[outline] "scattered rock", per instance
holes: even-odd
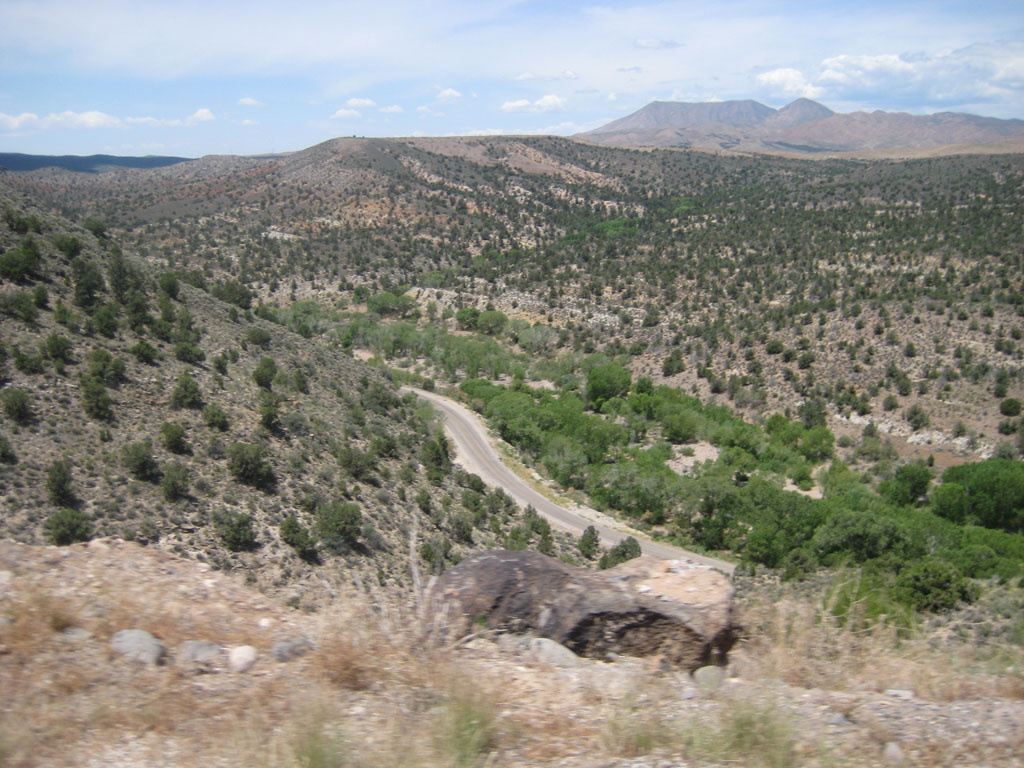
[[[151,666],[155,666],[162,663],[166,654],[166,648],[158,639],[148,632],[137,629],[120,630],[114,635],[111,641],[111,651],[131,659],[143,662]]]
[[[887,689],[884,691],[884,695],[890,696],[907,700],[914,698],[914,692],[906,689],[896,689]]]
[[[433,586],[430,597],[446,631],[460,637],[482,626],[515,633],[529,633],[556,641],[578,655],[606,659],[611,653],[637,656],[660,655],[670,663],[692,669],[723,662],[737,635],[733,617],[733,588],[724,575],[704,566],[647,557],[638,558],[606,571],[595,572],[573,567],[535,552],[490,551],[468,558],[442,574]]]
[[[311,640],[304,635],[291,638],[279,640],[273,644],[271,652],[275,659],[280,662],[285,662],[303,656],[313,650],[314,646]]]
[[[199,640],[186,640],[177,648],[177,658],[180,663],[189,664],[213,664],[222,658],[224,653],[222,647],[212,642]]]
[[[229,652],[228,657],[230,671],[237,673],[244,673],[249,671],[254,665],[258,657],[258,652],[254,647],[247,645],[233,647]]]
[[[92,638],[92,633],[81,627],[69,627],[61,632],[61,638],[66,641],[71,642],[83,642]]]
[[[581,661],[579,657],[569,649],[553,640],[546,638],[533,638],[530,642],[530,654],[538,661],[557,667],[574,667],[579,665]]]

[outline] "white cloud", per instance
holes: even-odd
[[[405,111],[403,109],[400,105],[389,105],[391,106],[382,107],[379,111],[386,114],[399,114]]]
[[[564,98],[554,94],[547,94],[532,102],[526,99],[508,101],[502,104],[500,110],[507,112],[550,112],[564,109],[566,105],[566,101]]]
[[[346,106],[353,109],[368,108],[376,106],[376,104],[373,100],[368,98],[355,97],[347,100]]]
[[[238,100],[237,104],[240,106],[253,107],[262,107],[266,105],[255,98],[249,97],[243,97]]]
[[[800,97],[812,99],[819,98],[823,95],[824,89],[809,83],[800,71],[790,68],[780,68],[758,75],[757,80],[760,84],[771,88],[774,93],[787,97]]]
[[[443,117],[444,113],[434,109],[429,106],[424,105],[416,108],[417,113],[424,116],[435,117]]]
[[[191,125],[203,122],[207,122],[215,120],[215,117],[211,110],[207,108],[200,108],[185,120],[185,125]]]
[[[614,92],[612,92],[607,95],[607,100],[610,101],[616,101],[618,98],[618,94]]]
[[[136,126],[147,127],[182,127],[215,120],[212,110],[201,108],[185,119],[163,119],[150,116],[137,117],[131,116],[122,118],[99,111],[93,110],[82,112],[65,111],[41,117],[33,113],[23,113],[17,116],[0,113],[0,129],[10,132],[62,129],[98,129],[123,128]]]
[[[531,105],[530,101],[526,99],[521,99],[519,100],[507,101],[502,104],[500,108],[502,111],[509,112],[525,111],[529,109]]]
[[[528,80],[535,79],[537,76],[531,72],[524,72],[514,77],[513,80],[518,81],[523,81]]]
[[[675,40],[667,39],[639,38],[634,41],[634,46],[638,48],[655,50],[676,48],[681,45]]]
[[[824,58],[814,73],[790,68],[780,68],[758,75],[757,82],[779,95],[829,99],[879,108],[922,109],[926,111],[943,106],[965,108],[1011,100],[1024,89],[1024,40],[973,45],[933,55],[923,53],[843,54]]]
[[[443,103],[449,103],[457,100],[461,98],[462,94],[458,91],[452,88],[444,88],[436,95],[436,100]]]
[[[334,119],[350,119],[359,118],[362,116],[360,112],[356,110],[347,108],[338,108],[331,117]]]
[[[239,124],[245,127],[249,127],[258,126],[260,122],[249,119],[243,119]]]

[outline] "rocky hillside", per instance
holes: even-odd
[[[638,151],[589,146],[561,138],[339,139],[278,158],[213,157],[153,170],[124,169],[98,174],[77,174],[53,169],[4,175],[6,181],[42,204],[77,218],[98,217],[131,249],[159,270],[200,271],[208,284],[240,280],[255,298],[294,312],[291,327],[312,336],[330,331],[326,316],[360,306],[372,294],[411,288],[419,318],[492,305],[510,320],[505,338],[514,345],[523,326],[547,325],[554,343],[521,348],[538,362],[570,354],[628,355],[632,369],[757,415],[793,408],[810,397],[826,400],[834,430],[860,433],[862,417],[877,421],[903,446],[906,439],[958,455],[989,455],[1002,443],[1014,444],[1021,421],[1001,412],[1002,400],[1022,397],[1020,370],[1022,295],[1018,220],[1024,200],[1022,155],[952,157],[902,162],[797,161],[763,157],[732,158],[672,150]],[[910,423],[906,416],[917,405],[927,418]],[[795,104],[792,112],[807,115],[808,105]]]
[[[651,768],[669,765],[783,768],[794,766],[1019,766],[1024,740],[1024,696],[1019,659],[1006,656],[997,625],[977,615],[961,615],[911,638],[838,626],[813,595],[746,583],[739,615],[747,629],[725,667],[703,667],[692,675],[655,657],[643,659],[613,653],[602,659],[579,658],[563,646],[505,633],[482,633],[439,643],[423,630],[414,600],[397,600],[371,581],[342,591],[336,601],[317,614],[296,610],[249,588],[240,575],[213,572],[208,565],[121,541],[105,539],[61,548],[0,542],[0,764],[8,768],[71,767],[326,766],[531,766]],[[1004,592],[990,615],[1021,610]]]
[[[328,343],[313,340],[252,315],[250,292],[234,280],[207,284],[201,274],[161,271],[122,249],[94,220],[84,228],[39,211],[4,189],[0,203],[5,219],[0,227],[2,420],[0,424],[0,534],[28,543],[76,541],[95,536],[117,536],[188,556],[222,569],[241,571],[264,590],[286,592],[295,603],[325,599],[354,572],[376,582],[410,589],[409,548],[426,571],[458,559],[463,552],[503,543],[515,530],[523,547],[546,536],[545,548],[556,546],[547,527],[524,520],[513,502],[452,467],[447,444],[431,412],[412,395],[400,395],[388,375]]]

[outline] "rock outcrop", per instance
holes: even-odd
[[[680,561],[665,561],[645,556],[605,571],[593,572],[568,565],[535,552],[489,551],[467,559],[440,576],[429,593],[432,607],[443,628],[453,638],[484,628],[550,638],[582,656],[605,659],[613,653],[638,656],[659,655],[671,664],[693,669],[710,664],[722,664],[737,635],[733,615],[733,589],[725,576],[713,569]]]

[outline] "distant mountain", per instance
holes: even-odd
[[[97,173],[114,168],[126,168],[149,169],[169,166],[185,162],[190,162],[190,158],[166,156],[149,156],[139,157],[102,155],[80,156],[69,155],[59,156],[35,155],[16,153],[0,153],[0,169],[21,172],[53,167],[77,172]]]
[[[780,154],[941,154],[976,151],[1024,151],[1024,120],[1006,120],[961,113],[942,113],[925,116],[880,111],[840,114],[812,100],[801,98],[777,110],[751,100],[697,103],[653,102],[632,114],[575,137],[588,142],[612,146],[635,147],[690,147]]]

